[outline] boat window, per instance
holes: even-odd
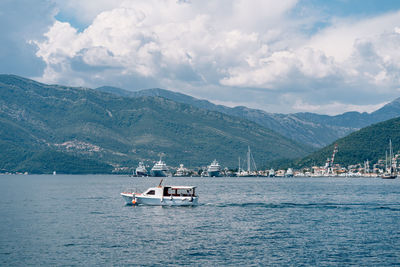
[[[155,190],[151,190],[146,193],[148,195],[155,195]]]
[[[186,196],[184,197],[191,196],[195,196],[194,191],[194,189],[188,188],[175,188],[165,187],[163,192],[163,196]]]
[[[171,189],[169,187],[165,187],[164,190],[163,195],[166,196],[170,196],[171,194],[172,193],[168,190]]]

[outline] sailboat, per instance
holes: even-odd
[[[251,153],[250,146],[248,146],[247,159],[247,171],[243,170],[240,165],[240,156],[239,159],[239,167],[237,175],[239,177],[253,177],[258,176],[257,171],[256,165],[253,157]],[[253,167],[253,171],[251,170]]]
[[[387,165],[387,152],[386,155],[386,170],[384,174],[382,174],[381,178],[384,179],[393,179],[397,178],[397,176],[394,170],[395,169],[393,165],[393,156],[392,143],[390,138],[389,143],[389,168]]]

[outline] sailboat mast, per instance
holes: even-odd
[[[251,153],[251,162],[252,160],[254,170],[252,171],[257,171],[257,167],[253,156]]]
[[[247,161],[247,170],[249,174],[250,172],[250,147],[248,146]]]
[[[385,152],[385,171],[387,172],[388,171],[387,164],[387,149]]]
[[[392,153],[393,153],[392,150],[392,143],[390,138],[390,144],[389,142],[390,146],[390,153],[389,151],[390,155],[390,162],[389,160],[390,164],[390,172],[392,173],[393,168],[393,164],[392,159],[393,158]]]

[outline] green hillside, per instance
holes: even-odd
[[[291,159],[305,155],[311,151],[310,147],[299,144],[284,137],[255,123],[220,113],[206,110],[158,97],[140,97],[136,98],[124,97],[85,88],[76,88],[54,85],[47,85],[13,75],[0,75],[0,149],[0,171],[25,171],[37,173],[48,173],[54,170],[60,173],[109,173],[113,168],[124,167],[134,167],[141,160],[150,165],[159,158],[160,153],[165,154],[164,159],[169,166],[177,166],[180,162],[190,167],[205,166],[215,158],[225,167],[236,167],[238,156],[244,157],[249,144],[259,166],[267,165],[269,161],[280,159]]]
[[[348,112],[333,116],[316,114],[307,112],[303,113],[284,114],[274,113],[269,113],[262,110],[253,109],[241,106],[232,108],[220,105],[216,105],[206,100],[202,100],[180,93],[158,88],[139,90],[141,91],[129,91],[118,88],[108,86],[104,86],[96,89],[97,90],[123,96],[139,97],[144,96],[159,96],[176,102],[188,104],[203,109],[220,112],[229,115],[252,121],[264,127],[272,130],[292,140],[318,148],[324,147],[334,141],[364,127],[380,122],[400,116],[400,98],[396,99],[377,110],[371,113]]]
[[[389,151],[389,141],[391,138],[393,145],[393,149],[396,154],[400,149],[400,118],[393,119],[378,123],[362,129],[336,141],[336,142],[302,159],[295,162],[295,164],[298,168],[303,167],[309,167],[313,165],[323,165],[328,157],[330,157],[334,148],[334,144],[338,144],[338,152],[335,158],[335,163],[339,163],[343,166],[347,166],[351,164],[362,163],[368,159],[371,163],[376,163],[378,159],[385,159],[385,151]]]

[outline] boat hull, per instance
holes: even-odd
[[[384,175],[380,177],[383,179],[395,179],[398,177],[395,175]]]
[[[136,176],[139,177],[147,177],[148,175],[148,173],[146,172],[136,171]]]
[[[153,177],[165,177],[169,176],[168,172],[163,170],[152,170],[151,173]]]
[[[162,206],[193,206],[198,205],[198,197],[161,197],[163,198],[155,197],[150,197],[146,196],[136,195],[132,193],[121,193],[121,195],[125,201],[127,205],[139,205]]]
[[[208,177],[220,177],[221,175],[220,171],[209,171],[208,173]]]

